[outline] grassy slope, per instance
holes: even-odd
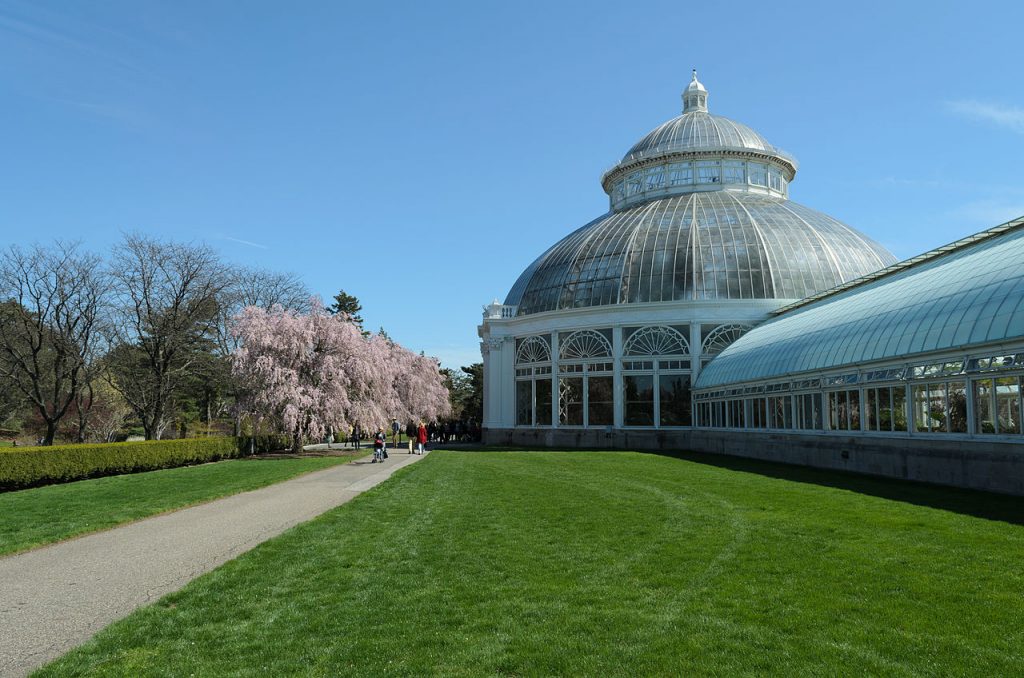
[[[347,462],[352,457],[313,457],[274,459],[240,459],[196,466],[101,478],[0,494],[0,555],[9,553],[103,529],[145,517],[268,485],[308,472]]]
[[[592,453],[437,453],[352,502],[279,537],[110,628],[39,675],[167,676],[444,674],[449,675],[722,675],[1012,675],[1023,670],[1024,527],[831,487],[652,455]],[[941,500],[947,489],[909,488],[914,500]],[[866,479],[863,486],[898,494],[900,485]],[[964,508],[978,508],[990,498],[963,493]],[[827,482],[835,475],[798,473]]]

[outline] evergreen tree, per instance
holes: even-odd
[[[362,311],[362,306],[358,299],[354,296],[347,294],[344,290],[340,290],[338,294],[334,296],[334,302],[329,308],[330,313],[335,315],[341,313],[347,314],[352,321],[359,327],[362,328],[363,318],[358,314]]]

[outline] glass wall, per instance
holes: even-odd
[[[516,363],[515,410],[515,426],[547,426],[551,425],[552,409],[551,395],[552,391],[552,375],[550,341],[550,335],[537,335],[517,339]]]
[[[558,398],[559,426],[602,427],[614,424],[614,399],[612,351],[610,329],[594,330],[589,329],[559,333]]]
[[[790,382],[780,382],[698,393],[695,397],[696,425],[800,430],[857,431],[919,435],[943,434],[1020,436],[1024,431],[1024,353],[1011,355],[959,359],[915,365],[866,370],[862,372]],[[778,391],[812,389],[820,383],[822,390],[797,393],[791,396]],[[742,420],[728,415],[741,402],[744,414]],[[740,399],[734,396],[757,391],[766,395]]]
[[[689,325],[629,327],[623,329],[623,359],[621,363],[623,374],[623,423],[627,426],[690,426],[692,422],[692,408],[689,349]]]
[[[646,198],[648,194],[655,196],[664,194],[665,189],[690,186],[712,186],[722,184],[734,186],[748,186],[785,197],[788,183],[781,168],[767,163],[728,159],[711,159],[689,162],[675,162],[656,165],[633,171],[611,185],[612,206],[617,208]]]

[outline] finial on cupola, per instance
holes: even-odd
[[[708,92],[702,83],[698,80],[696,68],[692,70],[692,79],[688,86],[682,95],[683,101],[683,113],[696,112],[708,112],[707,103]]]

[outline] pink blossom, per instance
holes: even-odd
[[[448,393],[435,361],[415,354],[379,335],[364,338],[356,325],[344,317],[327,314],[320,299],[313,299],[309,313],[304,314],[276,307],[269,311],[250,305],[234,318],[233,331],[241,346],[233,353],[233,371],[247,387],[242,404],[247,413],[260,421],[274,420],[293,437],[293,448],[298,449],[304,439],[321,439],[329,430],[346,431],[352,423],[367,431],[386,424],[392,419],[434,419],[450,412]]]

